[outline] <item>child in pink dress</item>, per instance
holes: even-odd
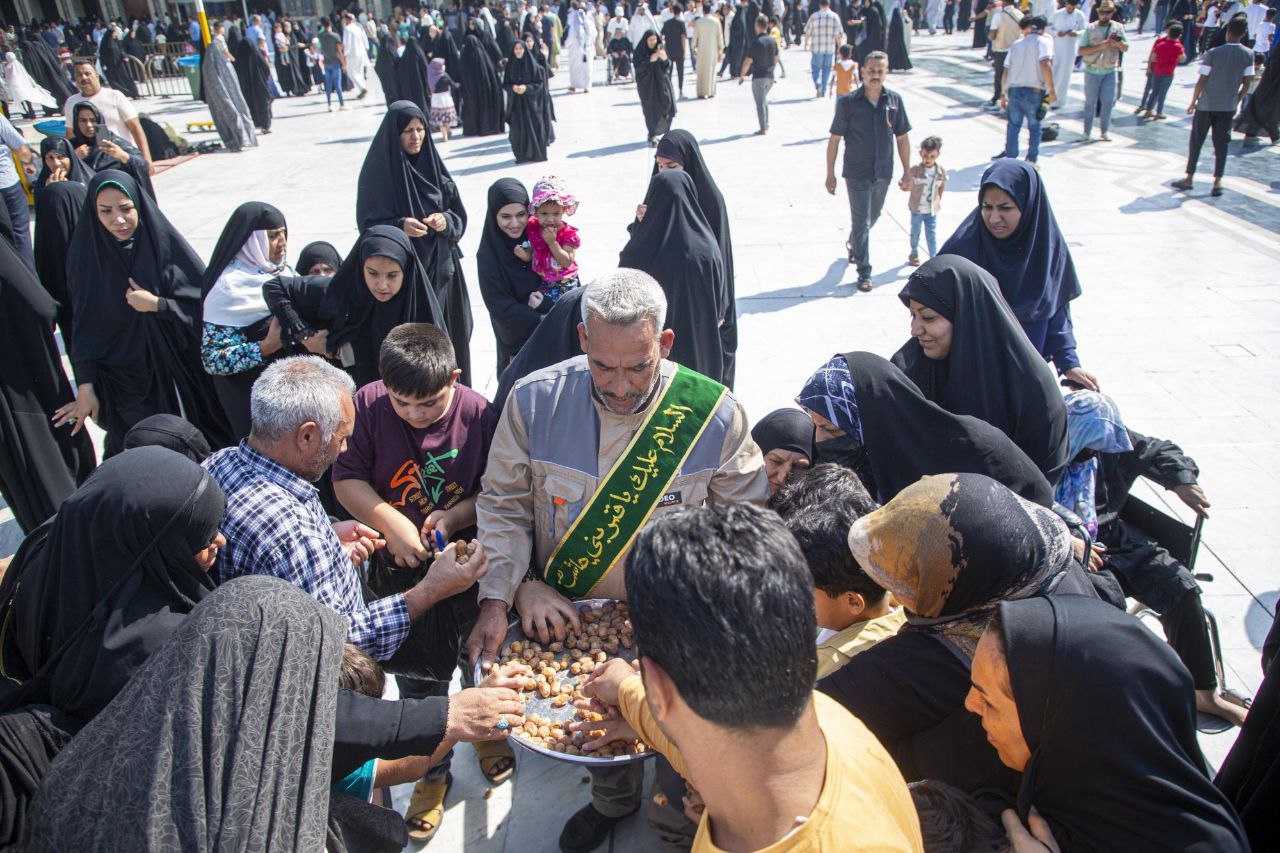
[[[563,221],[577,210],[578,202],[558,177],[546,175],[535,184],[529,205],[530,217],[527,227],[527,245],[515,247],[517,256],[531,264],[533,271],[541,277],[544,286],[529,296],[528,305],[545,313],[563,294],[579,286],[578,267],[575,258],[580,239],[576,229]]]

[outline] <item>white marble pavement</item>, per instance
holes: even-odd
[[[1258,651],[1276,605],[1280,548],[1267,532],[1280,510],[1280,448],[1271,426],[1280,415],[1280,271],[1279,147],[1233,145],[1224,198],[1210,199],[1207,180],[1189,195],[1170,191],[1168,181],[1181,175],[1189,120],[1183,115],[1195,69],[1181,68],[1170,96],[1170,121],[1140,125],[1132,117],[1149,37],[1135,38],[1125,99],[1117,106],[1112,143],[1077,144],[1082,83],[1076,74],[1059,141],[1043,146],[1041,161],[1053,206],[1071,244],[1085,293],[1073,306],[1081,354],[1137,431],[1178,441],[1199,463],[1212,508],[1197,569],[1216,576],[1205,588],[1205,602],[1219,615],[1231,684],[1251,693],[1260,681]],[[894,189],[872,237],[875,292],[857,294],[842,248],[849,222],[845,200],[823,192],[823,157],[833,103],[814,99],[806,52],[794,48],[783,54],[789,75],[773,88],[770,135],[756,138],[750,87],[721,83],[716,99],[681,101],[675,125],[694,132],[728,202],[734,234],[741,333],[737,392],[755,418],[790,401],[809,372],[835,352],[860,348],[889,355],[908,335],[908,315],[895,296],[908,272],[906,195]],[[279,206],[289,218],[291,255],[312,239],[327,239],[345,251],[355,239],[354,205],[356,175],[384,107],[374,94],[344,111],[327,112],[321,96],[276,101],[276,128],[253,152],[202,156],[156,177],[160,205],[206,257],[230,211],[241,202],[256,198]],[[634,86],[597,86],[589,94],[568,95],[564,73],[555,78],[558,138],[548,163],[514,166],[505,137],[455,138],[441,148],[472,217],[462,249],[477,320],[472,350],[479,390],[493,393],[493,340],[473,272],[488,184],[512,175],[529,185],[545,172],[561,175],[582,201],[573,223],[582,231],[581,268],[586,280],[614,266],[636,204],[642,199],[652,164]],[[951,174],[937,233],[944,240],[974,205],[977,180],[1004,137],[1004,121],[978,108],[990,94],[990,69],[967,44],[969,33],[915,39],[916,70],[888,81],[904,96],[914,141],[935,133],[944,139],[941,161]],[[513,781],[489,792],[467,746],[459,748],[446,818],[433,849],[554,851],[562,821],[589,797],[582,770],[524,756]],[[608,850],[655,850],[640,817],[620,825]],[[174,124],[208,115],[203,105],[177,99],[146,105]],[[12,553],[21,537],[7,510],[0,511],[0,554]],[[1220,762],[1234,735],[1203,738],[1210,760]],[[1147,489],[1145,496],[1184,518],[1189,514],[1171,495]]]

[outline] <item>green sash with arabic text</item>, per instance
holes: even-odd
[[[665,494],[716,411],[726,391],[725,386],[680,365],[646,421],[552,553],[543,572],[544,581],[571,599],[586,598],[628,549]]]

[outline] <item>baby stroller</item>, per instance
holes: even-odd
[[[606,66],[606,83],[611,85],[616,80],[632,79],[631,60],[633,49],[631,41],[624,36],[609,40],[607,47],[608,59]]]

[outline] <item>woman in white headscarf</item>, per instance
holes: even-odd
[[[260,202],[245,202],[232,213],[216,245],[202,282],[203,316],[201,359],[205,372],[212,376],[216,394],[238,440],[248,435],[250,423],[250,389],[273,356],[283,354],[279,322],[273,318],[263,295],[263,284],[282,273],[292,273],[286,262],[287,228],[283,214],[273,206]]]
[[[570,76],[569,91],[574,92],[578,90],[586,92],[591,89],[592,58],[596,37],[596,28],[591,14],[585,11],[580,2],[575,2],[569,14],[569,27],[565,47]]]

